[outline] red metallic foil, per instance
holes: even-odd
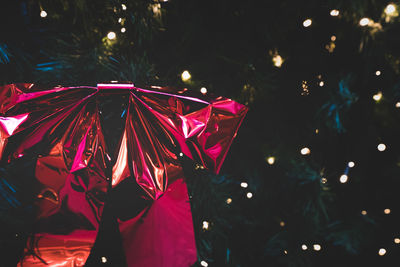
[[[17,266],[84,266],[98,233],[106,194],[123,186],[126,179],[135,182],[140,190],[122,196],[121,210],[127,210],[118,220],[128,266],[190,266],[197,260],[192,219],[187,189],[177,151],[181,152],[213,172],[218,173],[248,108],[234,101],[221,97],[208,100],[187,96],[187,91],[173,91],[168,88],[154,87],[147,89],[138,88],[130,84],[100,84],[96,87],[60,87],[49,89],[38,88],[31,84],[13,84],[0,87],[0,161],[8,163],[27,154],[37,159],[35,176],[40,186],[37,190],[35,204],[37,208],[36,220],[40,230],[29,240],[25,256]],[[108,152],[100,121],[98,103],[100,97],[108,94],[123,94],[129,97],[125,126],[118,150],[112,153]],[[138,212],[129,212],[129,201],[133,202],[143,198],[149,203]],[[116,155],[113,161],[109,155]],[[30,249],[34,251],[34,255],[29,254]],[[35,247],[28,246],[35,243]]]

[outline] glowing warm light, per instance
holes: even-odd
[[[397,102],[395,106],[397,107],[395,108],[400,108],[400,102]]]
[[[228,204],[232,203],[232,199],[231,198],[227,198],[226,201],[227,205]]]
[[[117,37],[116,36],[115,32],[110,32],[107,34],[107,38],[111,40],[113,40]]]
[[[303,22],[303,26],[306,27],[307,27],[311,26],[312,22],[312,20],[311,19],[307,19]]]
[[[386,145],[382,143],[378,145],[377,148],[378,150],[382,152],[383,151],[386,149]]]
[[[279,67],[281,67],[283,63],[283,59],[279,54],[275,54],[277,55],[274,55],[272,59],[274,66]]]
[[[327,178],[321,178],[321,183],[325,184],[326,182],[327,184]]]
[[[333,16],[338,16],[339,14],[339,10],[334,9],[330,11],[330,15]]]
[[[127,8],[127,6],[125,4],[121,4],[122,10],[126,10]]]
[[[315,251],[320,251],[321,250],[321,246],[319,244],[315,244],[314,243],[313,248]]]
[[[366,210],[362,210],[361,213],[363,215],[367,215],[367,211]]]
[[[47,12],[43,10],[40,12],[40,15],[42,18],[47,17]]]
[[[285,222],[283,221],[281,221],[280,224],[281,227],[284,227],[285,226]]]
[[[118,23],[121,23],[122,22],[122,18],[119,18],[118,21]]]
[[[205,230],[208,230],[209,228],[209,222],[205,221],[203,221],[203,226],[201,227]]]
[[[201,261],[200,264],[201,266],[206,267],[208,266],[208,263],[205,261]]]
[[[248,197],[246,198],[250,198],[248,199],[252,198],[253,194],[250,192],[248,192],[246,196]]]
[[[249,185],[245,182],[243,182],[239,185],[243,188],[247,188],[248,186]]]
[[[123,33],[126,32],[126,28],[122,27],[124,28],[121,28],[121,32]]]
[[[309,148],[305,147],[301,149],[301,154],[304,155],[310,154],[310,152],[311,152]]]
[[[378,92],[377,94],[373,95],[373,99],[378,102],[379,101],[382,99],[382,92]]]
[[[103,256],[102,258],[101,256],[101,261],[102,263],[106,263],[107,262],[107,258]]]
[[[287,250],[284,250],[284,254],[288,254]]]
[[[320,81],[319,84],[320,87],[324,86],[324,82],[322,81]]]
[[[334,35],[331,36],[331,41],[335,42],[334,41],[336,40],[336,36]]]
[[[384,213],[386,214],[390,214],[391,212],[391,210],[387,208],[388,209],[384,209]]]
[[[302,250],[307,250],[309,248],[304,244],[301,246]]]
[[[181,157],[184,155],[181,151],[179,154],[180,158]]]
[[[315,133],[318,134],[319,133],[319,129],[315,129]]]
[[[396,6],[394,4],[391,4],[387,5],[384,11],[387,15],[393,15],[396,11]]]
[[[351,161],[348,163],[348,167],[353,168],[355,165],[355,163]]]
[[[200,91],[202,94],[206,94],[207,93],[207,89],[204,87],[203,86],[200,90]]]
[[[370,23],[370,19],[368,18],[362,18],[359,22],[360,26],[366,26]]]
[[[267,160],[267,162],[271,165],[275,163],[275,157],[268,157]]]
[[[395,238],[394,241],[396,244],[400,244],[400,238]]]
[[[189,71],[185,70],[186,71],[183,71],[181,75],[181,79],[184,81],[188,81],[191,77],[191,73],[190,75]]]
[[[375,73],[376,77],[377,76],[381,75],[381,71],[377,70]]]
[[[386,253],[386,249],[382,248],[380,249],[379,249],[378,253],[380,256],[384,256]]]
[[[342,174],[344,175],[341,175],[340,179],[339,179],[341,183],[346,183],[348,180],[348,176],[346,174]]]

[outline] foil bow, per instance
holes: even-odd
[[[179,155],[185,155],[213,172],[218,173],[230,146],[247,111],[247,107],[227,98],[196,98],[187,95],[187,91],[174,91],[168,88],[154,87],[147,89],[138,88],[131,84],[111,84],[98,84],[94,87],[60,87],[44,89],[31,84],[12,84],[0,87],[0,159],[2,164],[8,164],[12,161],[28,155],[36,159],[35,176],[38,187],[34,188],[36,197],[34,204],[37,209],[36,218],[39,228],[28,242],[25,256],[17,266],[84,266],[97,236],[107,194],[112,191],[121,192],[118,221],[128,266],[189,266],[197,260],[192,219],[187,190]],[[127,102],[125,124],[117,151],[108,151],[103,129],[108,126],[102,125],[98,101],[110,94],[126,95]],[[137,202],[146,203],[138,208],[133,208]],[[35,251],[31,256],[28,251]]]

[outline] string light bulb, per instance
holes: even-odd
[[[324,85],[324,81],[320,81],[319,84],[320,87],[323,87]]]
[[[384,209],[384,213],[387,215],[391,213],[391,210],[387,208],[388,209]]]
[[[279,54],[275,54],[272,58],[272,59],[274,66],[278,67],[279,69],[282,65],[284,60],[283,59]]]
[[[202,229],[207,230],[209,229],[209,222],[207,221],[203,221],[202,225]]]
[[[208,263],[207,262],[203,260],[203,261],[200,262],[200,265],[204,267],[207,267],[208,265]]]
[[[231,204],[232,203],[232,199],[231,198],[227,198],[226,201],[227,204]]]
[[[189,71],[186,70],[182,72],[181,77],[182,81],[186,82],[187,81],[191,79],[191,73],[190,75]]]
[[[377,102],[379,102],[382,98],[382,92],[378,92],[377,94],[373,95],[373,99]]]
[[[388,4],[384,10],[385,13],[390,16],[394,15],[396,11],[396,6],[393,4]]]
[[[322,179],[321,177],[321,182],[322,184],[326,184],[327,182],[327,178],[323,177]]]
[[[363,18],[359,21],[360,26],[364,26],[363,27],[368,25],[370,23],[370,19],[365,17]]]
[[[348,161],[348,166],[349,168],[353,168],[355,165],[356,164],[352,161],[350,161],[349,163]]]
[[[361,214],[365,216],[366,214],[367,216],[367,211],[366,210],[362,210],[361,213]]]
[[[397,102],[395,105],[396,108],[400,108],[400,102]]]
[[[400,244],[400,238],[395,238],[394,241],[396,244]]]
[[[312,20],[311,19],[307,19],[303,21],[303,25],[304,27],[308,27],[311,26],[312,22]]]
[[[377,147],[377,149],[381,152],[385,151],[386,149],[386,145],[382,143],[380,143]]]
[[[119,18],[118,21],[118,23],[121,23],[122,22],[122,18]]]
[[[245,182],[243,182],[239,185],[243,188],[247,188],[248,186],[249,185]]]
[[[111,32],[113,31],[109,32],[107,35],[107,37],[109,40],[113,40],[116,39],[116,35],[115,32]]]
[[[125,4],[121,4],[122,10],[127,10],[127,6]]]
[[[124,26],[122,29],[121,27],[121,32],[124,33],[126,32],[126,28]]]
[[[271,157],[273,156],[267,158],[268,165],[269,164],[271,165],[275,163],[275,157]]]
[[[283,221],[281,221],[280,224],[281,227],[284,227],[285,226],[285,222]]]
[[[102,263],[106,263],[107,262],[107,258],[103,256],[102,258],[101,256],[101,261]]]
[[[380,248],[378,252],[378,253],[380,256],[384,256],[386,253],[386,249],[382,248]]]
[[[206,94],[207,92],[207,88],[203,87],[200,89],[200,91],[202,94]]]
[[[333,16],[338,16],[339,14],[339,10],[334,9],[330,11],[330,15]]]
[[[342,174],[344,175],[341,175],[339,179],[341,183],[346,183],[348,180],[348,176],[346,174]]]
[[[379,70],[378,69],[375,73],[376,76],[380,76],[381,75],[381,71]]]
[[[249,199],[253,197],[253,194],[250,192],[249,191],[246,195],[248,199],[249,197]]]
[[[302,243],[302,247],[301,245],[302,250],[307,250],[308,249],[307,245],[303,244]]]
[[[40,13],[40,16],[43,18],[47,17],[47,12],[44,10],[43,9]]]
[[[320,251],[321,250],[321,246],[319,244],[315,244],[314,243],[313,248],[315,251]]]
[[[336,36],[334,35],[331,36],[331,40],[332,42],[336,41]]]
[[[309,152],[311,152],[309,148],[305,147],[303,148],[302,148],[300,152],[301,152],[302,155],[306,155],[311,153]]]

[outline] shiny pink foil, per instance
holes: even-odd
[[[96,87],[60,87],[49,89],[39,88],[32,84],[13,84],[0,87],[0,160],[6,163],[29,154],[37,158],[35,176],[40,185],[36,193],[37,219],[38,225],[43,225],[28,243],[25,256],[17,266],[84,266],[97,235],[104,205],[105,196],[111,188],[123,187],[125,179],[133,179],[141,189],[138,197],[150,203],[139,212],[127,213],[118,219],[128,266],[190,266],[197,260],[191,211],[187,189],[177,151],[181,152],[213,172],[218,173],[230,146],[248,109],[243,105],[226,98],[203,99],[187,96],[187,91],[175,91],[168,88],[156,87],[145,89],[135,87],[131,84],[112,84],[100,84]],[[125,124],[118,150],[109,154],[102,131],[98,106],[99,97],[109,94],[125,94],[129,99]],[[34,250],[39,257],[28,254],[29,248]],[[126,196],[126,201],[136,201],[130,196]],[[116,155],[113,161],[110,155]],[[32,249],[29,244],[36,244]],[[125,205],[121,203],[122,210]]]

